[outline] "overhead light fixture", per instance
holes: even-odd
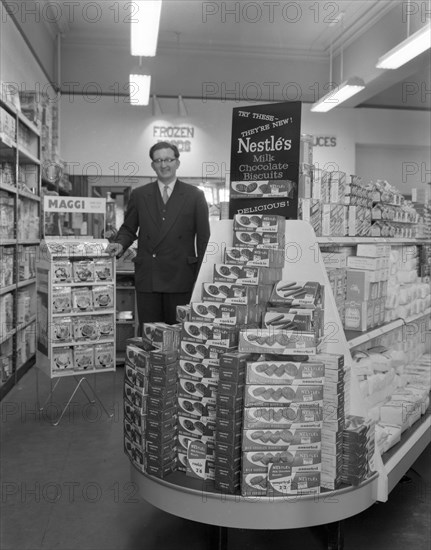
[[[130,74],[129,79],[129,98],[130,104],[140,106],[149,104],[150,89],[151,81],[151,75],[137,74]]]
[[[152,115],[155,116],[159,116],[163,114],[160,104],[160,103],[156,95],[153,95],[152,98]]]
[[[178,98],[178,114],[180,117],[184,117],[188,116],[188,112],[185,104],[183,99],[181,95],[179,95]]]
[[[132,5],[137,8],[131,15],[131,54],[137,56],[154,57],[156,53],[160,21],[162,0],[146,0],[139,2],[133,2]]]
[[[431,22],[430,22],[400,43],[384,55],[379,58],[375,68],[383,69],[396,69],[408,62],[431,47]]]
[[[337,106],[365,88],[365,83],[360,77],[351,77],[324,96],[312,105],[311,110],[313,112],[327,112]]]

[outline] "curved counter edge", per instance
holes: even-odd
[[[334,491],[299,497],[292,496],[286,497],[243,497],[239,495],[230,495],[189,489],[145,474],[139,471],[131,463],[131,479],[139,489],[141,498],[161,510],[182,518],[207,524],[231,528],[269,530],[301,528],[337,522],[360,513],[375,503],[377,499],[377,488],[378,474],[376,473],[357,487],[349,487]]]

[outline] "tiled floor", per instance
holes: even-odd
[[[90,406],[81,391],[77,394],[71,407],[57,428],[52,426],[47,412],[39,415],[36,400],[36,369],[32,368],[1,402],[1,468],[2,484],[0,549],[5,550],[206,550],[214,533],[205,525],[181,519],[158,510],[140,499],[130,479],[130,467],[122,446],[122,395],[123,369],[119,369],[115,376],[109,373],[99,375],[96,382],[99,395],[115,414],[109,419],[99,407]],[[409,472],[409,482],[400,483],[392,492],[388,503],[378,503],[359,515],[345,521],[345,550],[429,550],[431,546],[430,502],[431,498],[430,445]],[[326,547],[325,528],[278,531],[251,531],[230,529],[228,533],[228,550],[258,550],[284,548],[299,550],[320,550]],[[64,379],[54,394],[51,411],[56,412],[66,401],[73,388],[73,380]],[[39,375],[40,396],[46,398],[50,385],[44,375]]]

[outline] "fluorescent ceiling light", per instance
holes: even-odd
[[[335,88],[316,102],[315,102],[311,108],[311,112],[326,112],[339,105],[360,91],[365,88],[365,82],[360,78],[356,77],[352,77]]]
[[[133,7],[137,8],[131,15],[131,54],[135,56],[141,56],[154,57],[156,53],[159,28],[162,0],[146,0],[132,3]]]
[[[136,74],[130,74],[129,79],[129,88],[130,104],[135,105],[148,105],[149,101],[150,91],[151,77],[150,75]]]
[[[376,65],[377,68],[386,69],[396,69],[403,65],[431,47],[431,22],[430,22],[388,52],[384,55],[380,57]]]

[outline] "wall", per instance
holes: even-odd
[[[177,102],[173,99],[159,99],[164,116],[152,117],[150,106],[139,107],[126,104],[118,97],[63,96],[61,101],[62,123],[62,156],[70,162],[75,174],[147,176],[152,175],[148,150],[150,146],[157,138],[153,136],[154,127],[167,126],[193,127],[194,138],[182,138],[182,141],[189,141],[191,151],[182,153],[179,174],[190,177],[224,177],[229,168],[232,108],[244,105],[237,102],[204,101],[187,99],[185,103],[189,114],[185,119],[177,116]],[[406,149],[417,148],[418,154],[415,161],[423,162],[430,169],[429,149],[430,141],[430,113],[411,111],[339,108],[325,114],[309,113],[309,105],[304,104],[302,112],[302,132],[323,137],[336,137],[336,147],[314,147],[314,161],[322,168],[343,170],[349,173],[357,173],[356,146],[361,145],[394,147],[402,157]],[[382,161],[381,170],[383,174],[391,172]]]

